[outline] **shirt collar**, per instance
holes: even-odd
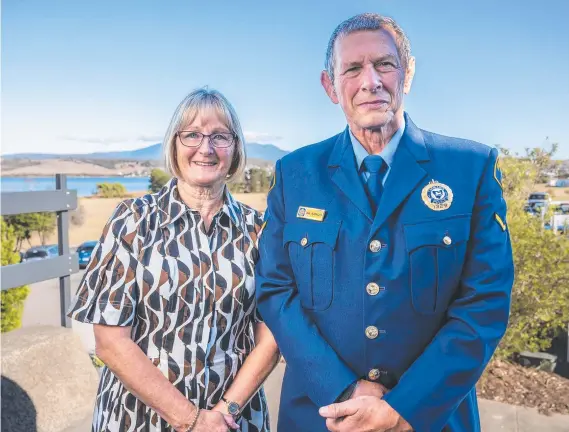
[[[162,220],[159,227],[163,228],[167,225],[175,222],[187,212],[192,210],[182,201],[178,189],[178,181],[175,177],[167,182],[157,194],[157,205],[162,213]],[[240,205],[233,197],[225,185],[224,192],[224,203],[220,211],[228,216],[235,226],[243,232],[244,228],[242,222],[242,210]]]
[[[390,169],[397,148],[405,130],[405,120],[404,118],[401,126],[395,133],[380,154]],[[369,154],[367,151],[349,129],[349,133],[356,160],[358,172],[360,171],[363,161]]]

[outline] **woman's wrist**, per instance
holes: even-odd
[[[195,423],[199,415],[200,409],[194,405],[189,402],[190,408],[185,410],[183,414],[173,421],[168,423],[177,431],[186,432],[191,431],[192,423],[195,427]]]
[[[200,413],[200,409],[201,408],[197,407],[193,418],[189,426],[186,430],[186,432],[192,432],[192,431],[195,427],[199,418]]]
[[[212,410],[217,411],[225,415],[229,415],[227,404],[220,400],[215,406]]]

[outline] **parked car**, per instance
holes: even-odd
[[[86,268],[90,260],[91,255],[94,249],[97,244],[97,241],[88,241],[83,243],[77,248],[76,252],[78,256],[79,263],[79,267],[82,269]]]
[[[528,196],[527,204],[534,207],[538,206],[543,207],[547,210],[551,203],[551,197],[549,193],[545,192],[533,192]]]
[[[45,246],[36,246],[29,249],[24,253],[21,262],[26,262],[35,261],[43,259],[46,259],[57,256],[59,254],[58,249],[58,245],[47,245]]]
[[[528,203],[524,206],[524,210],[528,213],[533,216],[541,217],[544,216],[547,211],[547,205],[543,202],[534,202],[530,204]]]
[[[568,215],[569,213],[569,202],[559,202],[554,205],[553,209],[553,213],[555,214],[564,215]]]

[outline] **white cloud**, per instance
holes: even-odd
[[[249,131],[244,131],[244,135],[247,142],[259,143],[264,144],[273,144],[278,141],[282,140],[282,136],[273,135],[268,133]]]
[[[142,135],[138,136],[119,136],[97,137],[75,136],[66,136],[58,137],[59,140],[81,144],[103,145],[104,146],[116,145],[143,144],[155,144],[161,142],[163,137],[158,135]]]

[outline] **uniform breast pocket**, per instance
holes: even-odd
[[[339,232],[340,224],[320,222],[307,222],[291,222],[285,225],[283,236],[283,244],[288,251],[302,305],[306,309],[321,311],[326,309],[332,304],[334,285],[334,252]]]
[[[439,313],[446,310],[458,286],[466,252],[470,231],[470,214],[446,219],[434,220],[404,225],[404,233],[409,263],[409,282],[413,307],[417,312],[425,314]]]

